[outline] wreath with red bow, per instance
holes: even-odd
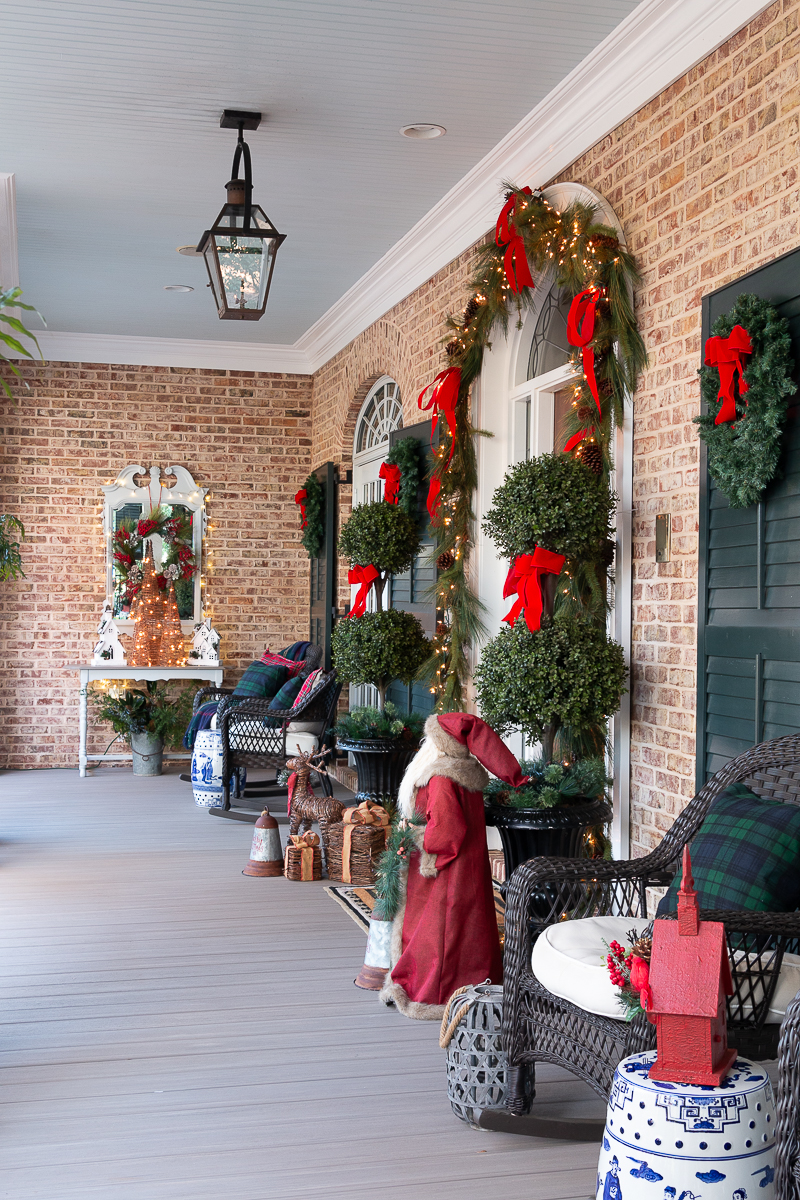
[[[758,502],[765,489],[778,472],[788,399],[796,391],[792,378],[791,342],[787,322],[769,302],[752,294],[741,294],[730,312],[719,317],[704,347],[704,366],[700,369],[701,391],[706,411],[693,419],[707,448],[708,468],[719,490],[726,496],[731,508],[746,508]]]
[[[122,605],[129,605],[141,587],[144,570],[141,559],[136,559],[136,550],[149,536],[158,535],[163,539],[166,551],[162,560],[162,571],[155,577],[162,591],[168,588],[170,580],[190,579],[198,570],[197,557],[193,551],[192,518],[184,513],[174,513],[168,508],[157,508],[139,518],[122,520],[113,537],[113,556],[115,583],[123,588]]]

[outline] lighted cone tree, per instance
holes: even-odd
[[[164,599],[159,587],[153,566],[151,552],[149,547],[145,558],[144,573],[141,588],[136,598],[134,645],[129,661],[132,666],[161,666],[160,658],[164,615]]]
[[[163,602],[164,608],[163,625],[160,646],[160,664],[166,666],[184,666],[186,662],[186,655],[178,608],[173,581],[170,579],[168,591]]]

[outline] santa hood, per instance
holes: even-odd
[[[403,816],[411,817],[415,808],[417,791],[435,776],[446,777],[467,790],[483,791],[489,782],[487,770],[513,787],[520,786],[524,779],[518,762],[499,737],[483,720],[471,714],[452,713],[429,716],[424,727],[425,739],[419,751],[406,770],[398,795],[398,806]]]

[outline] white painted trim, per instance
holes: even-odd
[[[45,331],[37,336],[45,359],[51,361],[173,367],[184,368],[246,370],[270,373],[312,374],[312,364],[306,353],[295,345],[273,345],[265,343],[241,343],[220,341],[56,332]]]
[[[17,236],[15,178],[14,173],[0,173],[0,290],[6,290],[19,285],[18,241]]]
[[[250,343],[55,333],[47,333],[40,339],[45,356],[52,360],[301,373],[313,373],[380,317],[487,233],[498,216],[501,182],[507,178],[530,186],[544,184],[770,5],[771,0],[644,0],[562,81],[291,346]]]

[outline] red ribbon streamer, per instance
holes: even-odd
[[[287,812],[290,815],[293,796],[297,780],[297,772],[292,772],[289,776],[287,782],[288,791]]]
[[[716,336],[708,338],[705,347],[705,365],[717,367],[720,378],[720,386],[717,398],[723,401],[715,419],[715,425],[736,421],[736,410],[735,375],[738,370],[739,378],[739,394],[742,398],[749,388],[743,374],[742,354],[753,354],[752,342],[749,335],[743,327],[737,324],[727,338]]]
[[[399,487],[401,479],[401,468],[397,465],[384,462],[381,466],[379,473],[379,477],[385,481],[384,492],[384,499],[388,504],[396,505],[399,501]]]
[[[446,418],[451,438],[450,452],[443,470],[448,468],[454,454],[456,433],[456,417],[455,410],[461,383],[461,367],[451,367],[439,373],[432,382],[418,396],[418,407],[424,411],[433,410],[431,437],[431,446],[440,415]],[[439,494],[441,490],[441,479],[434,474],[430,482],[427,503],[428,511],[432,522],[435,518],[439,507]],[[425,395],[431,392],[428,402],[424,403]]]
[[[564,453],[569,453],[586,438],[591,436],[595,432],[595,427],[591,426],[583,429],[570,438],[564,447]]]
[[[583,370],[591,392],[597,405],[598,413],[602,415],[595,373],[593,349],[590,344],[593,338],[597,304],[603,294],[602,290],[589,288],[584,290],[574,297],[568,314],[567,333],[569,345],[582,348]]]
[[[515,214],[519,199],[519,193],[514,193],[506,202],[497,220],[495,240],[498,247],[506,246],[504,261],[505,276],[512,291],[518,293],[525,287],[535,287],[528,263],[523,240],[511,218],[512,210]],[[525,196],[532,196],[532,191],[528,186],[520,190]]]
[[[520,555],[512,563],[505,582],[503,597],[507,598],[516,594],[518,598],[511,610],[502,620],[513,627],[524,610],[525,620],[529,630],[536,633],[541,627],[541,617],[543,609],[543,600],[541,588],[541,576],[546,573],[560,574],[566,560],[565,556],[551,552],[541,547],[536,547],[532,555]]]
[[[296,504],[300,505],[301,515],[301,529],[305,528],[307,524],[307,519],[306,515],[305,502],[307,498],[307,493],[306,489],[300,489],[296,494],[294,498]]]
[[[359,585],[359,589],[349,614],[351,618],[362,616],[366,611],[366,605],[370,587],[373,581],[379,577],[379,572],[373,564],[366,566],[356,566],[348,571],[348,583]]]

